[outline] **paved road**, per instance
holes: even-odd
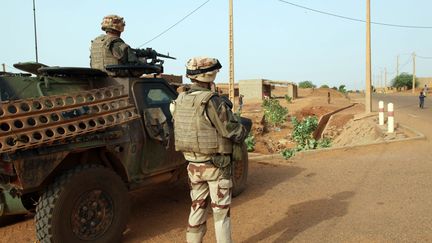
[[[387,104],[390,102],[394,103],[395,111],[395,118],[397,121],[399,117],[401,122],[405,122],[408,126],[413,122],[422,132],[426,134],[430,134],[431,128],[429,127],[429,123],[432,122],[432,93],[425,100],[425,105],[424,109],[419,109],[419,101],[417,96],[411,95],[404,95],[392,94],[388,95],[378,94],[373,97],[374,103],[373,101],[374,106],[373,109],[378,110],[377,105],[379,100],[383,100],[385,103],[385,109],[387,109]]]

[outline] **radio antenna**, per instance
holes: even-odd
[[[33,6],[34,28],[34,32],[35,48],[36,62],[38,62],[38,52],[37,41],[37,37],[36,20],[36,15],[35,0],[33,0]]]

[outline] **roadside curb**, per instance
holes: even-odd
[[[353,149],[358,148],[376,145],[384,144],[388,144],[415,140],[422,140],[426,139],[426,136],[422,133],[408,126],[400,124],[398,124],[399,126],[404,128],[405,129],[409,130],[415,134],[416,134],[416,136],[408,138],[403,138],[384,141],[364,144],[347,146],[337,147],[324,148],[322,149],[308,150],[297,152],[295,156],[292,158],[294,158],[300,155],[312,154],[330,151],[345,150]],[[262,155],[258,155],[250,157],[249,156],[249,161],[255,162],[258,161],[268,159],[284,159],[282,155],[278,153],[276,154]],[[288,162],[291,159],[287,159]]]

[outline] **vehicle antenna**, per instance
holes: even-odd
[[[34,28],[34,34],[35,44],[35,48],[36,62],[38,62],[38,54],[37,41],[37,37],[36,20],[36,13],[35,4],[35,0],[33,0],[33,6]]]

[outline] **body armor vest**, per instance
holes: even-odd
[[[106,65],[113,65],[120,64],[119,60],[112,55],[110,48],[113,41],[119,41],[123,42],[120,37],[107,35],[101,35],[92,41],[91,46],[90,67],[101,70],[109,74],[110,75],[114,75],[114,73],[107,71],[105,68]]]
[[[206,116],[206,106],[210,99],[215,94],[209,91],[199,91],[188,94],[186,92],[179,94],[176,103],[174,114],[173,113],[175,132],[175,148],[177,151],[188,152],[193,152],[205,154],[232,154],[232,141],[221,136]]]

